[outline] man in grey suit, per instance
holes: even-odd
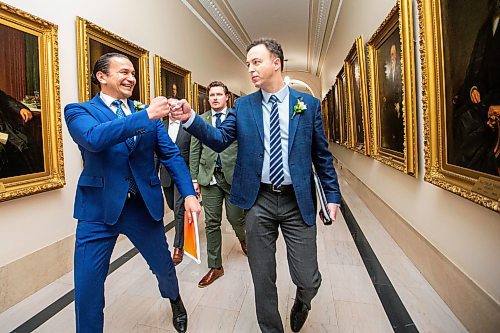
[[[184,252],[183,248],[184,238],[184,212],[185,214],[184,200],[181,194],[172,180],[169,173],[164,166],[160,163],[160,175],[161,185],[169,208],[173,210],[175,221],[175,231],[173,259],[174,264],[177,265],[182,262]],[[180,126],[180,122],[166,118],[165,117],[163,124],[173,142],[177,145],[184,160],[187,166],[189,166],[190,149],[191,135]]]
[[[203,144],[193,136],[191,143],[190,162],[190,171],[192,175],[194,188],[198,193],[200,185],[205,213],[208,265],[210,270],[200,281],[198,285],[201,289],[206,287],[224,274],[221,250],[222,246],[221,227],[223,202],[225,202],[226,216],[238,238],[243,252],[247,254],[245,230],[244,210],[229,202],[230,192],[238,146],[237,142],[233,142],[229,147],[219,154]],[[211,126],[219,127],[225,119],[227,112],[228,88],[221,81],[215,81],[208,84],[209,101],[211,108],[200,116]]]

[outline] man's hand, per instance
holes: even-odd
[[[193,219],[192,217],[195,213],[198,216],[201,212],[201,206],[198,201],[196,197],[193,195],[186,197],[184,204],[185,206],[185,211],[188,212],[188,219],[189,223],[193,223]]]
[[[201,194],[200,185],[199,186],[198,182],[193,182],[193,186],[195,190],[197,198],[200,198]]]
[[[147,113],[150,120],[160,119],[164,117],[169,115],[170,110],[167,98],[162,96],[158,96],[152,100],[150,104],[147,108]]]
[[[471,101],[475,104],[477,104],[481,102],[481,96],[479,90],[476,88],[472,88],[470,94]]]
[[[337,214],[338,208],[340,208],[336,205],[332,203],[328,203],[327,206],[327,208],[329,212],[330,217],[332,221],[332,223],[335,222]]]
[[[32,112],[24,108],[20,110],[20,115],[25,123],[29,121],[33,118]]]
[[[190,117],[193,111],[190,106],[188,102],[184,99],[180,100],[181,101],[174,99],[170,99],[168,100],[170,107],[170,117],[175,120],[178,120],[182,122],[186,122]]]

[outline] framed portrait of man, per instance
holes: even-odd
[[[394,7],[371,38],[367,43],[370,74],[371,112],[371,125],[373,132],[373,144],[372,157],[401,171],[416,177],[418,168],[416,126],[415,75],[413,39],[413,26],[411,0],[401,0]]]
[[[194,109],[198,114],[202,114],[203,113],[211,108],[209,102],[208,92],[206,87],[201,85],[197,83],[193,83],[193,103]]]
[[[351,129],[352,143],[351,148],[365,155],[370,155],[370,130],[367,87],[365,58],[363,37],[361,36],[356,39],[351,48],[345,61],[345,69],[347,81],[347,93],[349,112],[351,119]]]
[[[58,54],[57,45],[58,34],[56,25],[6,4],[0,3],[0,202],[28,195],[63,187],[65,183],[62,144],[62,134],[60,104]]]
[[[154,59],[155,81],[155,90],[156,96],[164,96],[168,98],[185,99],[191,104],[191,100],[192,96],[191,91],[191,72],[165,59],[158,55],[155,55]]]
[[[338,83],[336,80],[333,86],[332,85],[331,105],[332,109],[331,113],[332,123],[332,141],[336,143],[340,143],[341,138],[340,127],[341,127],[340,120],[339,96],[338,87]]]
[[[500,33],[500,0],[481,0],[469,2],[418,0],[419,9],[420,35],[420,47],[422,59],[424,125],[425,180],[493,210],[500,211]]]
[[[350,132],[351,131],[350,126],[350,116],[348,110],[348,104],[349,102],[347,96],[347,81],[345,73],[345,67],[343,66],[337,75],[336,84],[337,82],[338,102],[339,113],[340,129],[340,145],[350,148],[352,143]]]
[[[126,55],[132,63],[136,72],[135,76],[137,81],[132,94],[131,99],[145,103],[149,103],[149,52],[135,44],[83,18],[77,16],[77,44],[79,92],[79,96],[80,102],[88,101],[96,95],[99,91],[99,86],[91,82],[91,74],[96,61],[104,54],[112,52],[120,53]]]

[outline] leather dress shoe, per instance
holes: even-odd
[[[293,332],[299,332],[300,330],[303,326],[308,316],[309,309],[308,308],[305,303],[304,303],[297,299],[296,298],[290,314],[290,325]]]
[[[247,245],[245,240],[241,240],[243,241],[240,241],[241,248],[245,255],[247,255]]]
[[[201,288],[207,287],[208,285],[212,284],[215,280],[224,275],[224,270],[222,266],[219,268],[211,268],[207,274],[202,278],[198,284],[198,287]]]
[[[174,248],[173,259],[172,257],[174,265],[177,265],[181,263],[183,259],[184,250],[180,248]]]
[[[187,330],[188,319],[187,316],[187,312],[181,299],[180,294],[175,301],[170,300],[173,316],[173,325],[177,332],[181,333],[185,333]]]

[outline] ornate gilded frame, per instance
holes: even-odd
[[[329,94],[328,92],[321,102],[321,106],[322,110],[321,115],[322,117],[323,127],[327,140],[330,141],[330,131],[328,121],[329,106],[328,103]]]
[[[337,75],[338,93],[338,104],[339,108],[340,120],[340,144],[345,147],[350,148],[352,144],[351,140],[350,127],[350,121],[351,123],[349,112],[347,93],[347,80],[345,72],[345,67],[343,66]]]
[[[43,171],[0,179],[0,201],[5,201],[38,193],[61,188],[66,184],[65,180],[63,150],[61,113],[59,75],[58,44],[58,27],[54,24],[6,4],[0,2],[0,24],[37,37],[38,45],[39,72],[40,88],[39,96],[40,102],[40,116],[43,151],[43,160],[44,166]]]
[[[351,119],[350,125],[351,142],[350,148],[369,157],[371,150],[370,130],[369,117],[368,97],[366,71],[366,65],[363,37],[359,36],[354,42],[344,62],[345,64],[345,71],[347,79],[347,88],[348,108]],[[360,101],[362,125],[364,137],[364,143],[358,143],[357,133],[356,128],[357,124],[356,119],[355,100],[354,102],[355,94],[354,85],[355,75],[359,75],[360,89]],[[354,72],[354,64],[357,59],[359,66],[359,74]]]
[[[167,91],[167,87],[161,82],[165,81],[168,85],[168,74],[179,76],[183,79],[184,93],[184,97],[192,106],[191,77],[191,72],[169,61],[158,55],[154,55],[154,70],[155,88],[155,92],[156,96],[164,96],[169,97]]]
[[[398,170],[413,176],[417,178],[418,162],[417,127],[416,112],[415,72],[413,38],[412,4],[410,0],[399,0],[380,26],[367,43],[368,52],[370,100],[370,107],[372,138],[372,157]],[[381,46],[399,29],[401,75],[400,79],[402,96],[403,135],[403,152],[382,146],[382,126],[381,122],[384,102],[380,100],[379,61]]]
[[[441,11],[441,0],[417,0],[419,16],[421,64],[422,70],[422,105],[424,113],[424,131],[425,181],[447,190],[495,211],[500,212],[499,198],[500,188],[500,177],[494,176],[449,164],[447,160],[446,141],[446,90],[443,42],[443,30]]]
[[[135,44],[81,17],[77,17],[76,23],[77,37],[78,84],[79,88],[79,98],[81,102],[88,101],[93,97],[91,93],[92,89],[91,75],[94,63],[91,63],[91,57],[97,57],[103,54],[93,55],[91,48],[91,41],[99,43],[120,53],[127,55],[133,63],[137,62],[136,74],[138,88],[139,98],[141,102],[148,104],[150,99],[149,80],[149,52]]]
[[[206,87],[199,84],[195,82],[193,85],[193,106],[195,111],[199,114],[203,113],[204,112],[208,110],[201,110],[199,109],[203,106],[201,105],[200,104],[200,97],[204,96],[208,99],[208,91]],[[210,108],[209,104],[208,107]]]
[[[341,130],[342,132],[341,119],[341,112],[339,98],[339,87],[336,79],[332,87],[332,100],[333,104],[332,105],[333,109],[332,116],[332,125],[333,131],[331,132],[335,134],[332,136],[332,141],[336,143],[340,143],[342,137]]]

